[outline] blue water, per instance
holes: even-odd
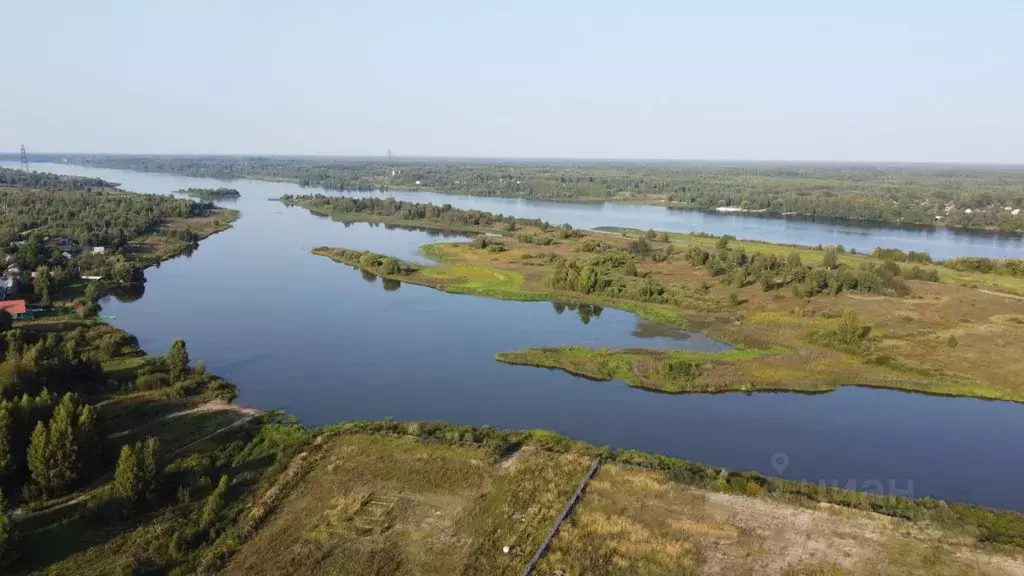
[[[1016,404],[935,397],[864,388],[846,388],[824,395],[775,394],[667,395],[632,389],[620,382],[592,382],[555,371],[502,364],[492,360],[495,352],[547,345],[690,347],[707,351],[723,346],[700,335],[651,326],[624,312],[608,309],[593,317],[566,308],[560,315],[553,304],[505,302],[443,293],[417,286],[388,284],[308,252],[317,245],[343,246],[414,258],[421,244],[459,238],[364,224],[343,225],[267,199],[304,192],[293,184],[241,181],[228,183],[244,194],[233,206],[243,213],[232,229],[204,240],[195,253],[148,270],[144,296],[132,302],[104,301],[104,313],[116,316],[115,324],[136,335],[147,352],[162,354],[176,337],[186,339],[192,356],[241,387],[239,403],[291,412],[312,426],[352,419],[429,419],[512,428],[548,428],[588,442],[672,455],[713,465],[887,493],[905,493],[1024,510],[1024,493],[1018,489],[1024,470],[1016,440],[1024,436],[1024,407]],[[650,207],[586,206],[443,196],[452,203],[561,222],[572,216],[574,225],[610,225],[676,230],[677,214]],[[139,192],[166,193],[180,188],[225,185],[222,181],[56,165],[37,169],[102,177]],[[944,232],[934,237],[949,250],[1004,246],[986,238]],[[756,238],[724,224],[758,222],[744,217],[685,213],[695,221],[723,223],[715,232]],[[838,228],[804,223],[818,234],[804,242],[816,244],[823,235],[846,233]],[[912,239],[918,231],[882,231],[896,239]],[[891,241],[878,243],[908,249],[912,246]],[[408,193],[411,199],[429,199],[420,193]],[[666,221],[645,219],[657,213]],[[795,222],[782,221],[782,232]]]

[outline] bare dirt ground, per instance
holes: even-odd
[[[196,407],[172,413],[148,422],[146,426],[151,424],[193,414],[220,412],[225,411],[234,412],[246,417],[250,418],[261,413],[258,409],[228,403],[222,400],[212,400]],[[125,430],[110,434],[107,438],[114,439],[131,434],[145,427],[145,426],[138,428]]]
[[[696,490],[670,483],[658,472],[606,464],[592,482],[571,521],[559,533],[538,573],[547,575],[559,569],[567,576],[597,573],[661,575],[686,574],[697,576],[769,575],[790,576],[858,576],[907,575],[911,576],[1024,575],[1024,558],[980,546],[970,538],[884,516],[828,505],[805,507],[767,499]]]

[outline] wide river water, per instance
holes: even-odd
[[[547,428],[591,443],[672,455],[714,465],[877,492],[936,497],[1024,511],[1024,464],[1018,442],[1024,435],[1024,405],[971,399],[935,397],[851,386],[823,395],[781,394],[664,395],[630,388],[620,382],[593,382],[549,370],[504,365],[492,359],[496,352],[543,345],[634,346],[685,346],[714,351],[722,345],[698,335],[652,325],[621,311],[606,309],[595,315],[545,303],[519,303],[451,295],[412,285],[388,284],[309,252],[313,246],[332,245],[416,258],[419,245],[458,238],[361,224],[346,226],[267,200],[305,191],[294,184],[241,180],[233,182],[40,163],[32,169],[104,178],[137,192],[164,193],[183,188],[229,186],[241,190],[242,199],[226,204],[243,212],[232,229],[202,241],[195,253],[147,270],[144,296],[130,303],[107,298],[103,314],[117,316],[113,323],[137,336],[146,352],[163,354],[174,338],[185,338],[193,358],[240,386],[239,402],[261,408],[286,410],[312,426],[357,419],[437,420],[512,428]],[[810,244],[840,243],[866,251],[877,245],[930,251],[935,256],[965,255],[1019,256],[1020,240],[945,231],[865,229],[808,222],[673,211],[649,207],[582,205],[416,193],[397,196],[564,222],[583,227],[605,225],[685,231],[702,230],[764,240]]]

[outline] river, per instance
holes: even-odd
[[[871,491],[942,498],[1024,511],[1024,493],[1018,489],[1024,465],[1016,441],[1024,435],[1024,407],[1016,404],[852,387],[821,395],[779,394],[664,395],[630,388],[620,382],[592,382],[556,371],[500,364],[492,359],[496,352],[543,345],[636,346],[684,346],[713,350],[722,345],[698,335],[676,330],[656,330],[630,314],[608,308],[597,314],[540,303],[507,302],[441,293],[424,287],[387,283],[308,252],[316,245],[335,245],[414,258],[419,244],[458,238],[364,224],[343,225],[267,200],[304,191],[294,184],[242,180],[231,182],[38,163],[33,169],[105,178],[136,192],[166,193],[180,188],[228,186],[240,189],[243,198],[228,204],[243,213],[232,229],[204,240],[191,256],[178,258],[146,271],[145,295],[132,302],[106,299],[103,313],[117,316],[113,323],[137,336],[146,352],[163,354],[174,338],[185,338],[193,358],[240,386],[239,403],[293,413],[310,426],[355,419],[428,419],[511,428],[548,428],[591,443],[667,454],[714,465]],[[511,200],[441,196],[452,204],[590,226],[613,225],[686,231],[685,219],[723,224],[712,232],[789,242],[798,241],[724,227],[726,222],[750,223],[747,217],[673,212],[651,207],[585,206]],[[938,231],[930,234],[931,253],[1007,254],[973,249],[1010,250],[1003,240]],[[835,226],[802,222],[804,244],[843,232]],[[877,244],[913,250],[905,229],[880,233],[894,240]],[[650,210],[661,211],[660,220],[642,218]],[[418,193],[403,193],[411,199],[437,199]]]

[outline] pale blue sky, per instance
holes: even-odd
[[[395,155],[810,160],[972,161],[1024,163],[1024,3],[1019,0],[830,2],[821,0],[721,1],[513,1],[395,0],[385,1],[5,0],[0,7],[0,52],[4,61],[0,84],[0,150],[13,151],[23,142],[32,151],[382,155],[391,146]]]

